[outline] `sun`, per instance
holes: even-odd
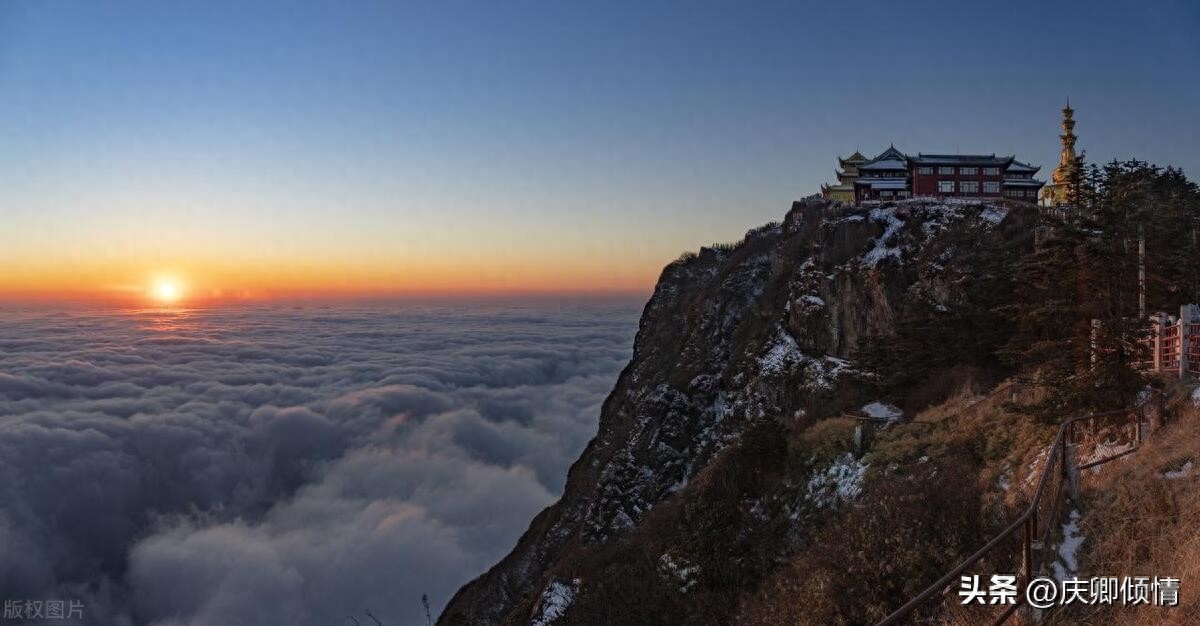
[[[169,304],[177,302],[183,296],[183,291],[180,283],[172,279],[159,279],[153,285],[151,291],[152,297],[159,302],[165,304]]]

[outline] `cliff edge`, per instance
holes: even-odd
[[[509,555],[453,596],[438,624],[581,623],[650,618],[599,607],[616,597],[613,567],[625,567],[634,545],[644,563],[626,565],[660,574],[665,590],[646,589],[663,602],[696,603],[686,595],[706,585],[726,585],[735,592],[703,596],[710,606],[678,611],[703,611],[713,624],[728,621],[737,609],[737,596],[752,593],[781,558],[756,546],[792,544],[824,507],[855,492],[856,459],[839,451],[805,453],[802,467],[780,466],[776,441],[874,401],[871,383],[889,375],[878,352],[903,318],[915,309],[953,313],[976,308],[982,277],[1001,272],[1031,244],[1038,211],[1032,205],[957,201],[914,200],[861,206],[819,201],[797,202],[782,221],[751,230],[741,242],[688,253],[665,268],[641,318],[631,360],[603,405],[597,434],[571,468],[562,498],[537,516]],[[705,554],[740,541],[727,571],[702,563]],[[772,477],[771,499],[748,484]],[[713,518],[726,504],[729,516]],[[866,366],[868,347],[875,351]]]

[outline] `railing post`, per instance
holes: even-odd
[[[1064,434],[1059,452],[1060,454],[1060,470],[1063,481],[1067,481],[1070,477],[1067,461],[1067,457],[1069,448],[1069,441],[1072,439],[1074,422],[1068,422]]]
[[[1080,473],[1077,469],[1078,465],[1075,458],[1076,445],[1068,444],[1064,441],[1064,445],[1062,462],[1063,482],[1063,489],[1072,499],[1076,499],[1079,494]]]
[[[1153,356],[1153,370],[1156,372],[1162,372],[1162,366],[1163,335],[1165,330],[1165,315],[1160,312],[1154,315],[1152,344]]]
[[[1180,379],[1184,379],[1188,378],[1189,372],[1190,327],[1196,312],[1196,305],[1184,304],[1180,308],[1178,340],[1179,350],[1179,375]]]
[[[1022,549],[1023,571],[1026,586],[1033,579],[1033,551],[1032,546],[1036,531],[1034,527],[1036,523],[1036,513],[1025,521]]]

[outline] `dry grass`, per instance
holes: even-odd
[[[1134,626],[1200,624],[1200,411],[1191,405],[1181,387],[1176,386],[1172,391],[1171,413],[1175,418],[1153,435],[1129,461],[1116,463],[1096,477],[1084,494],[1083,534],[1088,538],[1082,549],[1081,576],[1129,576],[1172,577],[1181,579],[1179,606],[1170,608],[1150,606],[1081,609],[1057,616],[1056,623],[1085,624],[1128,624]],[[1164,472],[1177,469],[1189,460],[1194,464],[1188,477],[1171,479],[1164,477]]]
[[[1021,505],[1026,480],[1040,471],[1039,453],[1046,448],[1055,435],[1055,428],[1007,411],[1004,404],[1012,399],[1011,386],[1002,384],[984,393],[977,393],[972,386],[966,385],[944,402],[923,411],[913,418],[917,423],[898,426],[878,435],[868,456],[871,461],[883,466],[910,463],[925,455],[935,459],[956,450],[969,449],[979,463],[979,487],[983,493],[993,492],[1012,505]],[[1021,401],[1028,401],[1028,391],[1017,391]],[[1007,490],[1000,488],[1005,482],[1014,488]]]
[[[1076,607],[1050,616],[1049,624],[1129,624],[1133,626],[1200,624],[1200,410],[1191,405],[1190,388],[1177,383],[1168,384],[1168,423],[1145,442],[1137,454],[1103,467],[1098,473],[1087,477],[1081,505],[1083,535],[1088,538],[1081,551],[1081,576],[1128,576],[1173,577],[1182,580],[1179,607],[1167,608],[1152,606],[1091,608]],[[881,467],[891,464],[902,466],[924,455],[937,459],[957,450],[971,449],[976,459],[981,514],[993,524],[1003,524],[1026,507],[1044,463],[1044,453],[1057,428],[1004,410],[1007,393],[979,395],[966,386],[946,401],[915,416],[932,426],[907,425],[887,430],[878,436],[866,458]],[[1191,460],[1192,472],[1187,478],[1165,479],[1164,472],[1178,469]]]

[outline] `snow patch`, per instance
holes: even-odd
[[[1198,387],[1192,391],[1191,398],[1192,402],[1195,407],[1200,408],[1200,387]]]
[[[660,557],[659,564],[659,568],[660,574],[667,578],[673,579],[677,581],[681,592],[686,593],[697,584],[700,571],[699,565],[689,565],[678,563],[668,554],[664,554]]]
[[[623,509],[618,511],[613,517],[611,527],[617,530],[624,530],[632,528],[635,525],[633,519]]]
[[[1162,473],[1162,477],[1166,479],[1179,479],[1189,477],[1193,468],[1193,461],[1189,460],[1180,467],[1179,469],[1166,471]]]
[[[1008,209],[1000,207],[990,206],[985,206],[979,215],[981,219],[994,225],[999,224],[1008,214]]]
[[[581,583],[581,579],[575,579],[568,583],[556,579],[552,581],[543,592],[539,601],[537,610],[529,626],[549,626],[563,617],[575,598]]]
[[[870,218],[872,222],[885,223],[885,230],[879,237],[875,239],[873,248],[862,256],[862,261],[866,266],[875,267],[883,260],[890,257],[901,260],[901,251],[899,246],[892,246],[888,244],[896,237],[903,226],[903,221],[898,218],[894,207],[874,208],[870,210]]]
[[[801,365],[808,367],[809,381],[812,385],[824,389],[831,388],[835,380],[843,373],[852,368],[849,361],[828,355],[821,357],[813,357],[802,352],[795,340],[788,332],[780,328],[775,339],[767,348],[764,353],[758,360],[758,369],[761,374],[771,376],[779,376]]]
[[[845,453],[823,471],[815,472],[808,481],[806,499],[815,503],[818,508],[824,508],[842,502],[853,500],[861,493],[863,480],[868,464],[864,464],[849,453]]]
[[[1056,579],[1061,582],[1078,574],[1078,551],[1085,539],[1079,532],[1079,523],[1080,515],[1078,511],[1074,509],[1070,512],[1068,521],[1064,523],[1062,529],[1063,539],[1057,550],[1059,559],[1052,563]]]
[[[1007,493],[1011,487],[1011,482],[1013,474],[1011,468],[1006,470],[998,477],[996,485],[999,490]]]
[[[869,417],[897,421],[904,417],[903,411],[893,405],[883,403],[876,401],[863,406],[861,411]]]
[[[808,358],[800,350],[794,338],[788,333],[780,330],[774,343],[769,346],[767,350],[759,360],[759,369],[761,373],[776,375],[783,373],[787,368]]]
[[[828,355],[820,359],[809,357],[810,372],[812,375],[812,380],[813,384],[820,388],[827,389],[831,388],[834,381],[845,371],[851,369],[851,364],[849,361]]]

